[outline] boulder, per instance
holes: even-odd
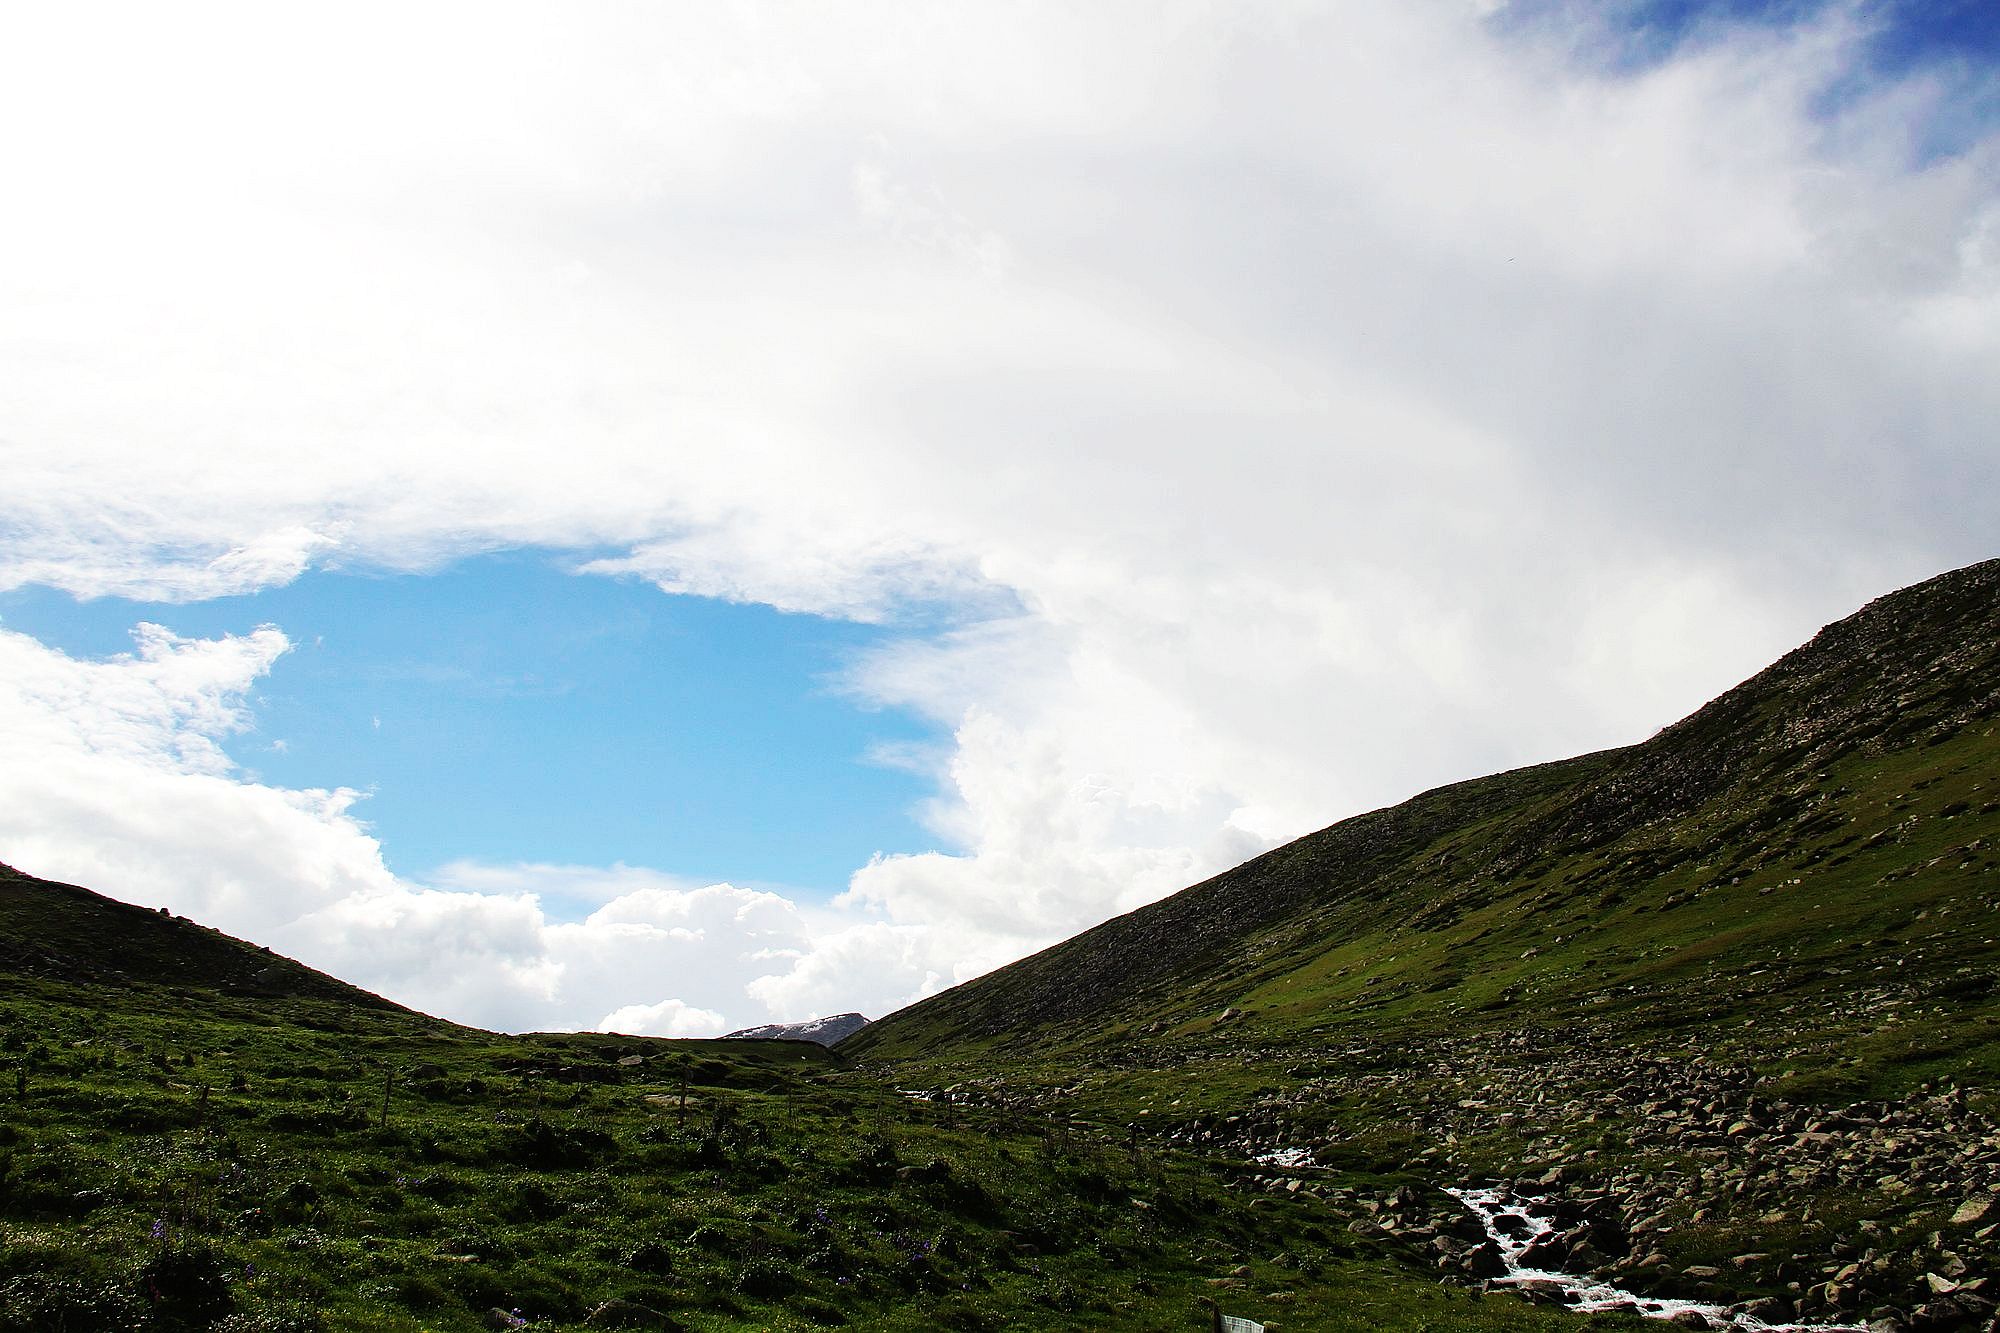
[[[1586,1239],[1571,1247],[1565,1259],[1568,1271],[1583,1273],[1595,1272],[1610,1267],[1611,1259],[1595,1247]]]
[[[1630,1251],[1629,1241],[1624,1229],[1615,1218],[1604,1218],[1591,1221],[1584,1235],[1584,1240],[1597,1251],[1609,1256],[1622,1256]]]
[[[1531,1244],[1520,1254],[1519,1261],[1522,1267],[1552,1271],[1561,1271],[1569,1256],[1569,1248],[1560,1237],[1551,1235],[1542,1237]]]
[[[1975,1226],[1994,1220],[2000,1213],[2000,1202],[1990,1196],[1969,1198],[1959,1206],[1950,1219],[1951,1225],[1966,1226]]]
[[[1762,1297],[1746,1302],[1742,1308],[1742,1313],[1767,1323],[1780,1323],[1790,1321],[1795,1313],[1790,1301],[1777,1297]]]
[[[1459,1260],[1460,1267],[1470,1277],[1484,1279],[1503,1277],[1509,1271],[1498,1246],[1489,1239],[1465,1252]]]
[[[1436,1228],[1439,1234],[1475,1243],[1487,1240],[1487,1234],[1480,1220],[1468,1211],[1449,1218],[1441,1219]]]
[[[1938,1333],[1962,1327],[1967,1321],[1966,1313],[1950,1300],[1936,1300],[1918,1306],[1910,1312],[1909,1326],[1917,1333],[1930,1333],[1935,1329]]]
[[[1576,1294],[1564,1283],[1551,1279],[1531,1279],[1514,1285],[1514,1290],[1529,1301],[1539,1304],[1560,1305],[1573,1304],[1577,1299]]]

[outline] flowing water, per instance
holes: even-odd
[[[1724,1306],[1693,1301],[1638,1295],[1590,1278],[1522,1266],[1520,1257],[1534,1242],[1553,1231],[1553,1224],[1534,1216],[1525,1202],[1509,1201],[1501,1189],[1446,1189],[1479,1218],[1489,1238],[1494,1242],[1507,1269],[1505,1275],[1491,1280],[1496,1284],[1529,1287],[1557,1294],[1564,1305],[1579,1312],[1622,1311],[1665,1321],[1690,1310],[1704,1317],[1713,1328],[1780,1333],[1865,1333],[1865,1325],[1824,1323],[1770,1323],[1747,1314],[1733,1314]]]

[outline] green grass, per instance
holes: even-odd
[[[643,1308],[635,1328],[1200,1328],[1204,1296],[1291,1328],[1548,1328],[1557,1317],[1509,1298],[1484,1301],[1443,1289],[1404,1255],[1348,1234],[1324,1207],[1241,1192],[1203,1160],[1035,1114],[943,1108],[908,1099],[815,1046],[776,1042],[674,1042],[590,1035],[507,1037],[323,1001],[260,1001],[255,1021],[205,1012],[229,1004],[25,982],[0,1011],[0,1329],[461,1330],[487,1327],[488,1311],[516,1312],[534,1328],[575,1328],[608,1300]]]

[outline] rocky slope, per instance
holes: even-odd
[[[2000,1257],[2000,1124],[1956,1086],[1833,1107],[1789,1098],[1749,1069],[1715,1062],[1698,1050],[1582,1062],[1517,1048],[1496,1052],[1463,1043],[1422,1051],[1424,1087],[1400,1104],[1442,1147],[1425,1164],[1431,1177],[1494,1185],[1554,1226],[1522,1259],[1526,1266],[1596,1277],[1631,1291],[1729,1303],[1767,1321],[1895,1320],[1921,1329],[1958,1327],[1993,1317],[1995,1291],[1988,1279]],[[1361,1234],[1389,1236],[1441,1270],[1475,1280],[1499,1276],[1491,1246],[1465,1225],[1465,1209],[1439,1189],[1403,1189],[1390,1198],[1332,1194],[1330,1200]],[[1233,1126],[1189,1122],[1166,1129],[1169,1140],[1255,1159],[1302,1142],[1312,1145],[1292,1169],[1248,1177],[1251,1188],[1290,1189],[1318,1156],[1340,1159],[1341,1136],[1287,1134],[1284,1122],[1358,1090],[1337,1075],[1310,1082],[1298,1094],[1248,1106]],[[1509,1153],[1510,1140],[1533,1145],[1529,1152]]]

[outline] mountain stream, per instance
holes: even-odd
[[[1688,1311],[1700,1315],[1710,1328],[1743,1330],[1748,1333],[1832,1333],[1866,1330],[1864,1325],[1820,1323],[1769,1323],[1749,1314],[1732,1313],[1724,1306],[1693,1301],[1638,1295],[1590,1278],[1522,1266],[1521,1256],[1534,1242],[1553,1231],[1553,1224],[1534,1216],[1526,1204],[1508,1201],[1500,1189],[1445,1189],[1478,1217],[1506,1267],[1505,1274],[1491,1280],[1496,1285],[1510,1285],[1547,1293],[1564,1305],[1579,1312],[1620,1311],[1668,1321]]]

